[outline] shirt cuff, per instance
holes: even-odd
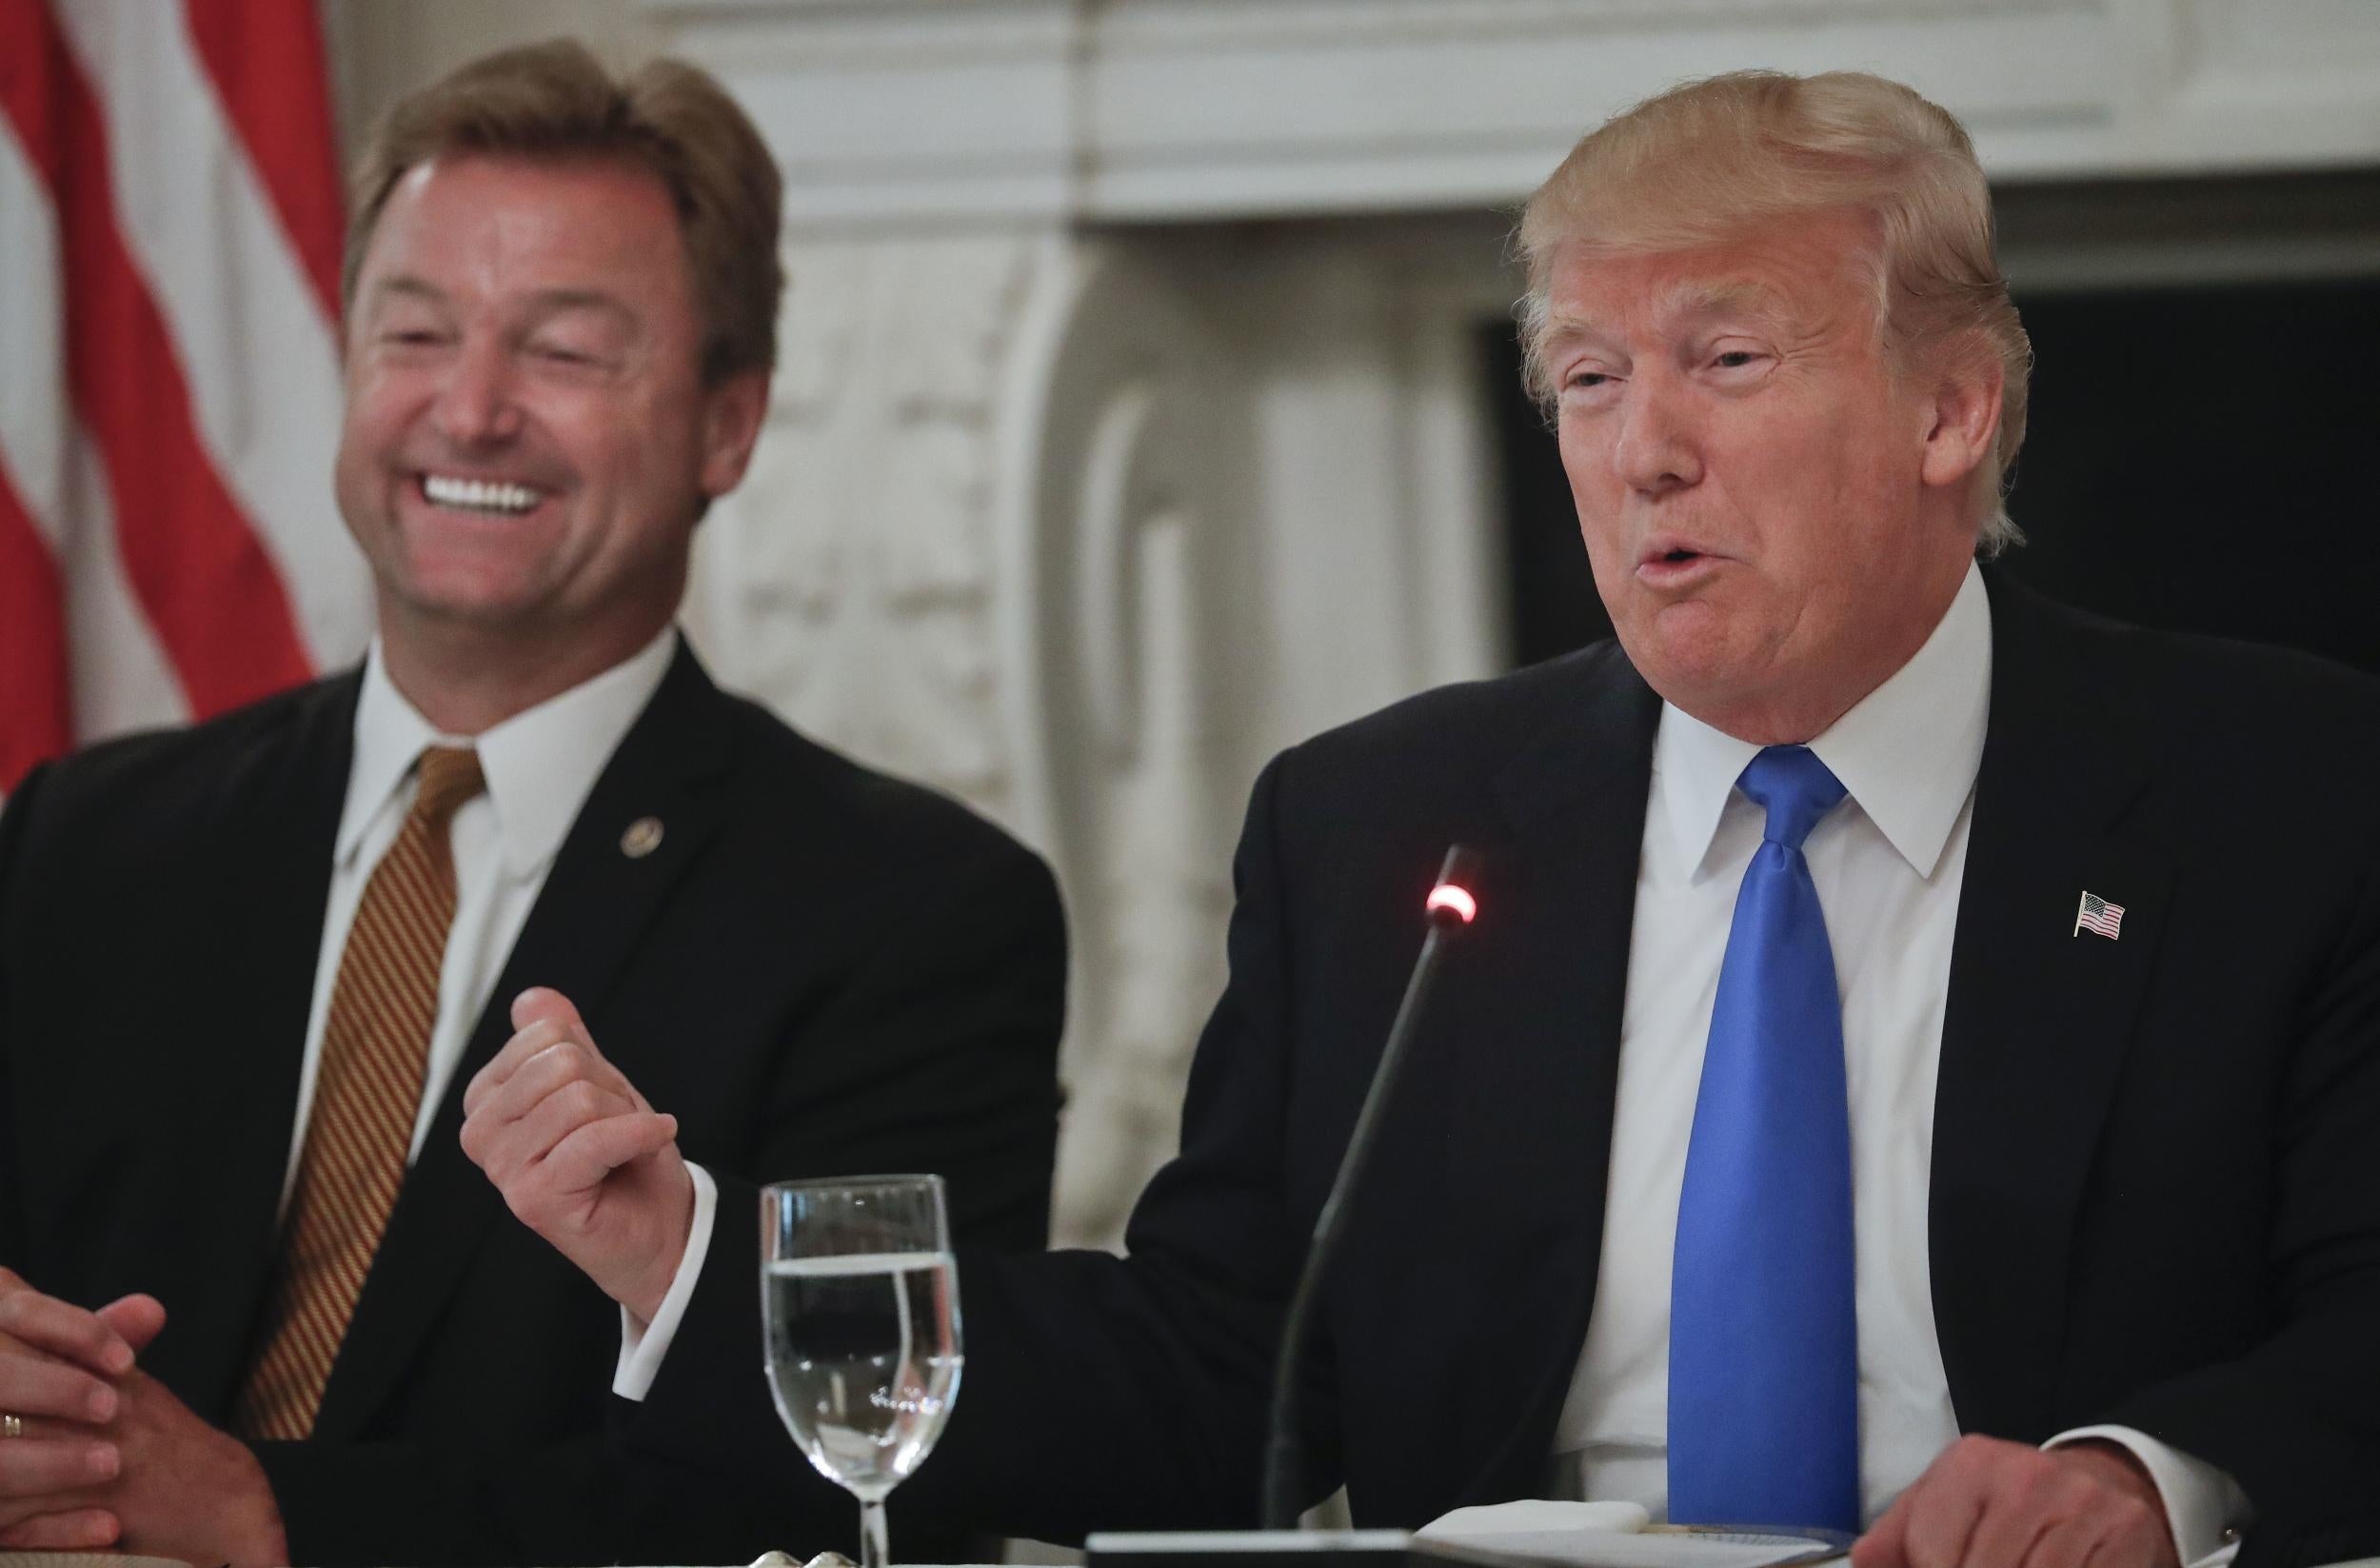
[[[2069,1430],[2042,1444],[2045,1449],[2088,1439],[2111,1442],[2127,1449],[2147,1471],[2161,1498],[2183,1568],[2217,1568],[2235,1556],[2239,1532],[2252,1520],[2252,1511],[2242,1489],[2228,1473],[2134,1429],[2118,1425],[2097,1425]]]
[[[622,1345],[611,1391],[625,1399],[641,1401],[650,1389],[677,1330],[705,1260],[712,1234],[717,1200],[716,1182],[701,1165],[687,1161],[694,1190],[694,1203],[684,1253],[652,1321],[641,1326],[624,1305],[621,1309]]]

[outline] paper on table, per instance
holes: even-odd
[[[1633,1503],[1525,1500],[1455,1510],[1417,1533],[1431,1539],[1578,1568],[1772,1568],[1777,1564],[1813,1561],[1839,1553],[1838,1546],[1802,1536],[1650,1528],[1646,1510]]]
[[[1591,1531],[1630,1534],[1645,1530],[1651,1517],[1640,1504],[1622,1501],[1578,1501],[1526,1499],[1497,1504],[1458,1508],[1418,1530],[1420,1538],[1448,1540],[1519,1533]]]

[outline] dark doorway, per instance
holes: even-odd
[[[2134,623],[2296,645],[2380,672],[2380,505],[2374,486],[2380,387],[2370,364],[2380,346],[2380,280],[2355,279],[2019,295],[2018,303],[2037,353],[2031,423],[2009,506],[2030,542],[2002,558],[2012,573],[2060,600]],[[1507,323],[1482,330],[1501,430],[1515,658],[1529,664],[1610,634],[1588,571],[1552,435],[1519,388],[1517,349]]]

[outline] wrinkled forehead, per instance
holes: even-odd
[[[1789,330],[1803,324],[1815,313],[1784,280],[1760,268],[1702,264],[1701,258],[1667,256],[1598,256],[1582,254],[1555,268],[1544,326],[1556,336],[1624,339],[1669,336],[1721,322]]]
[[[1545,325],[1551,330],[1666,334],[1724,319],[1785,331],[1813,330],[1852,311],[1869,315],[1877,298],[1877,250],[1865,225],[1837,218],[1804,216],[1797,221],[1758,225],[1719,242],[1671,248],[1650,248],[1580,240],[1566,245],[1555,255],[1548,278]]]

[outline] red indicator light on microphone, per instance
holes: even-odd
[[[1471,893],[1459,885],[1450,883],[1442,883],[1432,890],[1426,902],[1426,908],[1433,912],[1442,909],[1451,911],[1466,924],[1474,921],[1477,914],[1477,903]]]

